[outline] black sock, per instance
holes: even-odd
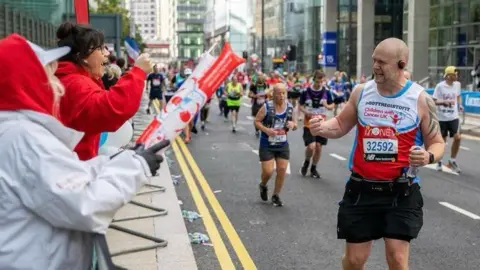
[[[310,162],[309,160],[305,160],[304,162],[304,166],[308,166]]]
[[[316,170],[316,164],[312,164],[311,167],[312,172],[314,170]]]

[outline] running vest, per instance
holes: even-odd
[[[236,100],[240,99],[241,85],[242,84],[237,83],[236,87],[235,85],[234,87],[232,83],[229,83],[227,86],[227,93],[228,99],[235,100]]]
[[[270,137],[263,132],[261,133],[260,144],[261,147],[280,147],[288,143],[287,138],[287,131],[288,133],[287,124],[288,121],[292,121],[293,115],[293,107],[288,101],[284,112],[280,113],[276,113],[275,108],[273,101],[269,101],[265,103],[265,109],[266,115],[261,123],[266,127],[275,129],[277,131],[278,135]]]
[[[258,105],[262,105],[265,103],[267,95],[266,96],[266,91],[268,86],[265,84],[257,84],[256,87],[256,93],[257,97],[255,99],[256,104]]]
[[[323,100],[328,101],[328,95],[330,94],[326,89],[322,87],[322,90],[313,90],[312,87],[307,88],[304,93],[305,97],[305,105],[304,103],[305,108],[310,114],[315,115],[320,115],[324,118],[326,118],[327,112],[327,108],[324,107],[322,103]],[[310,117],[306,116],[305,118],[304,125],[305,127],[309,128],[309,123]]]
[[[401,175],[404,170],[409,167],[408,157],[410,148],[415,145],[423,146],[423,140],[419,124],[420,124],[417,107],[418,100],[419,96],[424,89],[418,84],[407,81],[406,85],[395,95],[386,97],[379,95],[375,81],[372,80],[366,83],[360,95],[357,105],[357,132],[349,162],[349,166],[351,171],[359,174],[366,179],[383,180],[393,180]]]

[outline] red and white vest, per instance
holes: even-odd
[[[351,171],[359,174],[366,179],[383,180],[393,180],[401,175],[404,169],[409,167],[408,157],[410,148],[415,145],[423,145],[423,140],[419,125],[420,125],[417,105],[419,96],[424,89],[418,84],[407,81],[406,85],[397,93],[391,96],[383,96],[379,94],[375,81],[372,80],[366,83],[360,95],[357,105],[357,112],[358,116],[357,125],[357,131],[350,159],[349,166]]]

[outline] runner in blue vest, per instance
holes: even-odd
[[[289,161],[290,151],[286,133],[290,130],[297,130],[297,125],[293,116],[294,111],[292,106],[287,100],[286,84],[280,83],[273,86],[273,100],[265,103],[258,113],[255,120],[255,125],[261,132],[259,151],[259,156],[262,170],[260,187],[260,196],[263,201],[268,201],[268,191],[267,184],[274,171],[274,165],[276,165],[276,177],[275,186],[272,198],[273,205],[282,207],[283,203],[280,199],[279,195],[283,186],[285,176]]]

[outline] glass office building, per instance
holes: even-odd
[[[356,73],[357,57],[357,16],[358,0],[338,0],[337,35],[337,65],[339,70],[346,71],[348,75]],[[375,14],[374,27],[374,43],[375,45],[385,38],[392,37],[402,38],[402,30],[403,4],[404,0],[376,0],[374,10]]]
[[[467,84],[472,84],[472,77],[470,74],[476,65],[480,63],[480,0],[430,0],[429,46],[429,54],[428,61],[430,80],[431,86],[442,80],[444,68],[450,65],[456,66],[459,71],[459,78],[465,88]],[[404,37],[406,36],[408,29],[407,21],[404,21],[403,26]],[[408,2],[406,1],[404,7],[404,18],[408,13]]]
[[[45,47],[54,47],[56,44],[56,39],[55,37],[56,29],[63,19],[73,14],[73,0],[0,0],[0,39],[12,33],[19,33],[35,43]]]
[[[183,61],[195,59],[201,55],[204,49],[204,37],[203,26],[205,18],[206,7],[204,1],[200,0],[179,0],[177,3],[177,18],[178,60]]]

